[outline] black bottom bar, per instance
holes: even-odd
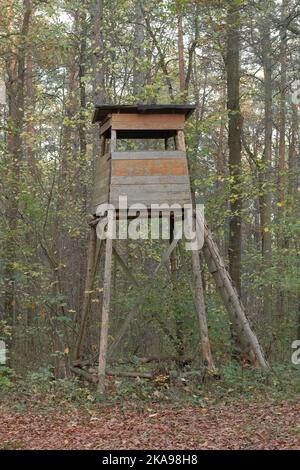
[[[23,465],[30,464],[38,464],[45,463],[48,465],[59,463],[75,463],[80,465],[81,461],[84,465],[91,464],[104,468],[112,465],[128,468],[140,468],[146,465],[190,466],[191,468],[211,464],[219,465],[230,464],[231,468],[240,468],[241,464],[252,465],[258,463],[264,465],[275,463],[278,467],[282,463],[285,467],[289,464],[300,464],[300,455],[299,451],[211,451],[152,451],[136,451],[132,450],[112,451],[21,451],[0,451],[0,464],[10,464],[19,463]]]

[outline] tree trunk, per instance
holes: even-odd
[[[143,96],[143,88],[145,84],[145,72],[144,70],[145,66],[144,62],[145,50],[144,46],[145,34],[144,17],[143,12],[141,6],[141,0],[136,0],[135,7],[135,18],[136,20],[134,36],[134,52],[133,75],[133,93],[137,102],[140,101],[145,101],[145,96]]]
[[[183,15],[180,13],[178,16],[178,62],[179,68],[178,66],[179,74],[179,86],[180,94],[183,95],[185,91],[185,73],[184,56],[184,52],[183,31]]]
[[[15,283],[16,246],[15,241],[18,222],[20,169],[22,160],[22,148],[23,142],[22,135],[24,124],[24,102],[26,62],[27,39],[32,12],[31,0],[24,0],[24,14],[21,29],[22,40],[18,48],[16,56],[12,54],[8,65],[7,72],[8,79],[6,84],[6,88],[8,96],[8,123],[7,146],[6,164],[7,174],[7,184],[9,189],[7,193],[6,217],[8,229],[5,251],[6,255],[5,271],[4,280],[5,278],[4,310],[8,318],[15,320],[16,312]]]
[[[105,61],[104,59],[105,55],[103,33],[103,0],[91,0],[90,6],[92,30],[91,35],[92,55],[93,77],[93,82],[94,102],[97,104],[103,104],[106,102],[105,79]]]
[[[231,180],[231,189],[230,202],[231,216],[229,224],[229,246],[228,250],[229,260],[229,271],[238,293],[240,296],[241,290],[240,272],[241,270],[241,219],[242,199],[240,187],[241,165],[241,144],[242,118],[240,110],[240,30],[239,21],[240,23],[239,7],[236,2],[231,0],[228,7],[227,22],[227,52],[226,59],[227,85],[227,106],[229,118],[228,144],[229,146],[229,169]]]
[[[292,206],[294,203],[294,198],[296,194],[297,190],[297,156],[298,134],[299,121],[298,114],[298,107],[296,104],[292,104],[292,120],[291,133],[289,153],[289,181],[288,190]]]
[[[195,302],[198,319],[199,323],[201,338],[201,342],[203,357],[205,363],[209,370],[215,370],[215,367],[212,355],[208,333],[208,328],[206,316],[206,311],[204,299],[203,287],[201,274],[201,270],[200,259],[198,251],[192,250],[192,264],[194,281],[195,297]]]
[[[90,232],[88,250],[87,273],[86,271],[85,289],[83,295],[83,300],[81,312],[80,325],[79,335],[77,341],[75,358],[78,360],[83,359],[84,353],[84,344],[86,328],[86,325],[90,301],[91,292],[93,288],[95,274],[96,252],[97,237],[96,236],[96,227],[92,225],[90,227]]]
[[[273,129],[272,120],[272,68],[270,30],[270,22],[268,18],[263,18],[262,33],[262,56],[264,72],[264,126],[265,130],[264,135],[264,150],[262,158],[262,164],[259,173],[260,190],[261,194],[260,201],[261,230],[262,236],[262,256],[265,270],[267,270],[271,267],[272,261],[272,247],[271,232],[270,228],[272,211],[272,198],[270,185],[272,156],[272,133]],[[270,318],[272,305],[272,299],[271,284],[266,281],[264,291],[263,308],[265,317]],[[268,1],[265,3],[268,5]]]
[[[281,11],[281,19],[282,23],[280,31],[280,98],[279,121],[279,162],[278,167],[279,173],[278,182],[279,192],[278,196],[279,208],[279,212],[284,214],[285,194],[286,150],[285,138],[286,128],[286,103],[287,69],[287,35],[286,26],[284,25],[284,21],[287,14],[287,7],[288,3],[287,0],[282,0]]]

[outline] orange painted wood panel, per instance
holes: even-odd
[[[179,176],[188,175],[188,171],[187,162],[185,158],[178,158],[176,159],[146,160],[112,160],[112,176]]]
[[[152,130],[182,130],[184,127],[184,123],[185,119],[184,115],[174,114],[123,114],[113,114],[111,120],[112,125],[112,129],[117,130],[131,130],[135,129]]]

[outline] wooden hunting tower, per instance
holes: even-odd
[[[92,206],[93,220],[89,221],[91,227],[85,287],[85,295],[82,307],[80,329],[76,349],[76,360],[82,360],[84,355],[84,341],[90,302],[90,295],[93,291],[96,271],[103,240],[97,240],[96,233],[97,224],[106,216],[97,215],[97,207],[103,203],[112,203],[117,211],[115,216],[118,220],[122,215],[119,205],[119,195],[127,196],[127,208],[136,203],[142,203],[149,209],[152,204],[178,204],[182,207],[192,201],[183,129],[185,121],[195,109],[193,105],[96,105],[93,122],[100,122],[100,148],[96,163]],[[112,239],[108,237],[105,242],[104,281],[103,289],[98,374],[98,389],[102,394],[105,389],[105,377],[108,346],[110,354],[119,343],[147,297],[153,283],[153,279],[165,265],[175,287],[177,278],[171,275],[177,270],[176,249],[179,239],[174,236],[174,224],[173,222],[168,247],[143,291],[139,283],[121,255]],[[255,334],[252,330],[246,316],[245,311],[206,223],[201,220],[204,236],[203,254],[218,290],[229,314],[231,323],[236,330],[241,342],[249,353],[249,359],[267,371],[269,367]],[[139,288],[139,294],[132,310],[128,315],[112,343],[108,345],[112,260],[113,255],[134,286]],[[200,259],[198,251],[193,249],[191,253],[194,301],[199,323],[203,359],[208,368],[214,371],[214,363],[210,347],[202,283]],[[173,209],[167,209],[168,214],[175,216]],[[194,213],[194,221],[199,217]]]
[[[167,203],[171,205],[175,203],[182,205],[191,202],[190,182],[185,148],[183,131],[186,118],[194,111],[195,107],[191,105],[106,105],[96,107],[93,122],[100,122],[101,149],[96,164],[92,210],[94,214],[98,205],[105,202],[111,203],[118,209],[119,195],[127,195],[128,206],[140,202],[150,208],[151,204]],[[143,140],[143,148],[138,150],[134,143],[138,138]],[[132,150],[128,149],[128,140],[132,147],[136,147]]]

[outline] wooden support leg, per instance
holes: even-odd
[[[177,357],[177,363],[180,368],[183,364],[184,354],[184,325],[183,318],[175,314],[176,341]],[[172,301],[177,301],[177,257],[176,246],[170,256],[171,277],[173,294],[172,295],[174,300]],[[171,245],[175,237],[175,214],[170,216],[170,245]]]
[[[88,313],[90,297],[90,292],[92,289],[95,275],[96,253],[97,240],[96,231],[96,225],[90,225],[89,243],[88,250],[87,270],[85,284],[85,288],[82,306],[81,316],[80,323],[80,329],[76,347],[75,359],[78,360],[83,358],[84,340],[85,336],[86,324]]]
[[[108,338],[109,316],[110,305],[111,289],[112,260],[112,254],[113,240],[108,238],[105,243],[105,258],[104,281],[103,292],[102,313],[101,326],[100,343],[99,354],[98,377],[98,391],[101,395],[105,393],[105,376],[107,353]]]
[[[215,370],[215,367],[213,359],[209,340],[205,306],[202,282],[200,260],[198,251],[192,250],[192,264],[194,281],[195,293],[195,304],[197,312],[199,322],[201,338],[202,346],[203,357],[207,364],[208,369]]]

